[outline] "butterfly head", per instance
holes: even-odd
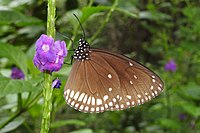
[[[74,59],[81,60],[82,61],[90,59],[89,58],[90,47],[88,42],[82,38],[79,40],[79,45],[77,49],[75,51],[73,57]]]

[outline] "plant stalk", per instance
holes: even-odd
[[[43,110],[42,123],[40,133],[47,133],[49,132],[51,116],[52,104],[52,97],[53,89],[51,88],[52,78],[51,74],[47,72],[45,72],[44,75],[44,86],[43,91],[44,103]],[[55,21],[56,5],[56,1],[54,0],[48,0],[47,18],[47,35],[53,38],[55,38]]]

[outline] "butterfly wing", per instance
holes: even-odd
[[[143,104],[159,94],[163,91],[163,87],[164,85],[161,79],[157,75],[147,68],[140,64],[132,60],[125,56],[111,52],[106,51],[98,49],[91,49],[89,60],[80,61],[76,60],[73,64],[72,69],[65,87],[64,96],[66,101],[70,106],[83,112],[103,112],[107,110],[116,110],[128,108],[132,106]]]

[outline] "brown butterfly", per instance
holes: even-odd
[[[85,112],[103,112],[107,110],[120,110],[128,108],[145,103],[161,93],[164,88],[164,84],[160,77],[153,72],[149,69],[137,62],[125,56],[116,53],[98,49],[91,48],[86,40],[83,38],[79,40],[79,46],[75,51],[73,57],[74,61],[71,72],[66,83],[64,93],[64,97],[67,103],[72,107],[80,111]]]

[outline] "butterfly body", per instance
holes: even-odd
[[[128,108],[134,106],[142,104],[150,100],[162,92],[164,88],[164,85],[161,79],[153,72],[151,70],[127,57],[116,53],[103,50],[99,49],[90,48],[88,42],[83,39],[80,39],[78,48],[75,51],[73,56],[75,60],[72,66],[72,69],[65,87],[64,93],[64,97],[67,103],[72,107],[80,111],[85,112],[103,112],[107,110],[120,110]]]
[[[77,49],[76,49],[74,53],[73,58],[79,61],[80,59],[82,61],[90,59],[89,58],[90,47],[88,43],[89,42],[86,42],[82,37],[79,41],[79,45]]]

